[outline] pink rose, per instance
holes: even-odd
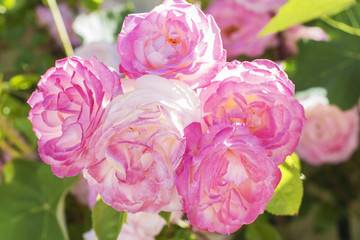
[[[123,224],[122,229],[120,233],[117,238],[119,240],[155,240],[155,236],[158,235],[166,224],[165,220],[157,214],[146,213],[144,212],[140,212],[135,214],[128,213],[127,216],[126,223]],[[83,235],[84,240],[98,240],[98,239],[93,229]]]
[[[199,9],[183,0],[165,0],[162,4],[156,7],[148,13],[136,14],[132,14],[125,18],[118,40],[118,51],[121,58],[120,67],[120,72],[125,74],[131,78],[137,78],[146,74],[153,74],[167,78],[180,80],[195,88],[206,86],[210,81],[222,67],[225,63],[226,59],[226,53],[223,49],[219,29],[211,16],[207,16]]]
[[[298,145],[296,151],[302,160],[312,165],[320,165],[326,163],[337,164],[345,161],[349,159],[358,147],[359,121],[359,115],[357,107],[347,111],[342,111],[337,105],[318,104],[309,108],[305,108],[305,114],[307,119]]]
[[[287,2],[287,0],[233,0],[235,1],[239,4],[243,6],[252,11],[257,12],[277,12],[279,8]]]
[[[287,74],[274,62],[266,59],[258,59],[250,62],[246,61],[240,62],[234,59],[232,62],[228,62],[212,81],[222,81],[234,75],[236,79],[240,77],[241,81],[248,81],[255,84],[267,83],[268,82],[273,82],[281,93],[290,96],[294,96],[295,90],[295,86],[292,81],[288,78]]]
[[[221,30],[221,37],[229,58],[234,58],[240,55],[246,55],[252,57],[256,57],[261,55],[269,45],[275,44],[275,33],[261,37],[257,37],[260,32],[271,19],[271,14],[268,12],[257,13],[247,9],[243,6],[239,4],[234,0],[216,0],[206,8],[205,12],[212,15]]]
[[[303,108],[294,97],[291,89],[293,85],[284,72],[279,69],[276,64],[268,60],[257,60],[250,63],[246,62],[241,63],[236,61],[229,64],[218,76],[214,78],[212,83],[201,91],[200,98],[202,104],[203,120],[208,127],[222,122],[243,123],[250,129],[251,133],[260,139],[268,153],[268,156],[278,165],[282,164],[285,160],[286,156],[290,155],[295,149],[298,142],[305,119]]]
[[[90,62],[76,57],[71,57],[56,61],[56,66],[48,70],[41,78],[38,84],[38,89],[31,96],[28,102],[32,108],[29,114],[29,118],[33,125],[33,128],[39,140],[38,144],[39,154],[43,161],[51,165],[53,173],[60,177],[69,176],[73,176],[79,173],[85,167],[84,156],[87,152],[88,140],[96,128],[98,128],[104,108],[114,95],[121,93],[120,79],[116,72],[111,70],[101,63],[94,57]]]
[[[86,169],[88,179],[91,184],[98,184],[103,201],[120,211],[127,211],[133,213],[141,211],[153,212],[177,210],[181,208],[175,185],[175,171],[182,160],[185,148],[184,127],[194,121],[200,121],[199,100],[192,89],[182,82],[169,80],[164,78],[152,75],[146,75],[136,80],[135,90],[128,92],[113,99],[107,108],[103,117],[104,123],[94,134],[90,143],[93,154],[90,161],[94,163]]]
[[[220,124],[211,126],[203,135],[200,123],[192,123],[184,130],[187,143],[183,169],[177,180],[177,188],[183,199],[184,209],[191,224],[197,228],[211,232],[215,231],[224,234],[229,234],[237,230],[244,224],[249,224],[255,220],[259,214],[263,213],[265,208],[272,197],[281,177],[281,172],[267,156],[266,152],[258,138],[252,135],[248,128],[243,124]]]

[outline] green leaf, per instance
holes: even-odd
[[[278,13],[263,30],[260,34],[261,36],[264,35],[284,30],[296,24],[300,23],[304,23],[317,18],[331,15],[336,14],[356,3],[356,0],[315,0],[289,0],[279,11]]]
[[[126,4],[123,8],[119,8],[104,12],[105,11],[100,11],[94,12],[88,15],[83,14],[78,16],[75,20],[73,24],[74,31],[82,38],[85,44],[87,43],[100,41],[113,42],[117,39],[117,37],[120,32],[124,18],[133,11],[133,4]]]
[[[299,159],[295,153],[287,157],[285,162],[281,165],[279,167],[281,171],[282,175],[281,181],[275,190],[275,193],[273,197],[270,201],[266,208],[267,212],[277,215],[294,215],[298,213],[300,207],[303,194],[303,184],[301,178],[300,167],[300,163]]]
[[[124,211],[120,212],[114,209],[110,206],[105,203],[100,199],[95,205],[93,210],[92,215],[93,228],[99,240],[116,240],[121,230],[123,224],[126,220],[127,213]]]
[[[331,104],[335,104],[345,110],[351,108],[357,103],[359,96],[360,83],[359,78],[360,52],[360,37],[350,34],[344,32],[329,26],[322,24],[321,26],[330,34],[332,41],[328,42],[307,41],[299,43],[299,51],[298,55],[287,63],[294,72],[288,72],[290,77],[294,83],[297,91],[305,90],[312,87],[321,86],[327,90],[327,96]]]
[[[355,35],[360,36],[360,4],[355,4],[354,6],[334,16],[330,17],[324,17],[321,19],[331,26],[338,29],[348,33],[351,34]]]
[[[3,181],[0,187],[0,239],[19,240],[27,239],[48,240],[64,240],[69,239],[68,236],[64,216],[64,199],[71,186],[77,181],[76,177],[61,179],[52,174],[50,167],[44,164],[21,160],[15,160],[5,165],[3,171]]]
[[[81,0],[81,2],[87,9],[91,11],[98,10],[103,2],[103,0]]]
[[[163,211],[158,214],[165,220],[167,224],[171,224],[170,223],[171,212],[167,212]]]
[[[10,87],[15,90],[25,90],[30,88],[36,84],[40,79],[40,76],[36,74],[22,74],[14,76],[10,80]]]
[[[246,227],[245,236],[245,240],[270,240],[268,239],[275,240],[281,240],[282,238],[278,231],[270,224],[267,222],[266,218],[262,215],[261,215],[251,224]]]

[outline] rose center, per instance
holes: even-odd
[[[222,32],[225,36],[229,38],[232,34],[236,32],[240,29],[239,26],[232,25],[222,30]]]
[[[168,43],[177,44],[181,42],[181,39],[179,38],[174,39],[169,37],[168,36],[167,41]]]

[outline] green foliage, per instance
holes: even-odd
[[[196,238],[196,236],[192,233],[189,231],[185,229],[179,229],[179,230],[175,232],[174,236],[174,240],[195,240]]]
[[[25,103],[16,97],[9,94],[5,94],[0,95],[0,111],[4,114],[9,116],[18,118],[19,117],[23,117],[27,116],[30,109],[30,106]]]
[[[83,234],[91,230],[92,226],[91,219],[91,211],[88,206],[89,205],[83,205],[77,201],[77,198],[70,194],[66,197],[65,202],[66,210],[65,208],[66,216],[66,221],[68,225],[69,238],[72,240],[73,239],[83,239]]]
[[[88,15],[83,14],[78,16],[75,21],[73,25],[74,31],[83,39],[84,43],[88,43],[98,41],[104,41],[111,42],[116,41],[118,35],[121,29],[124,18],[130,13],[132,12],[133,6],[132,4],[126,4],[123,8],[119,8],[107,11],[108,12],[100,11],[94,12]]]
[[[322,20],[326,22],[328,24],[343,31],[353,35],[360,36],[360,4],[355,4],[354,6],[336,15],[335,16],[322,18]]]
[[[56,46],[45,30],[37,28],[35,12],[35,7],[42,2],[39,0],[27,0],[20,4],[21,1],[11,0],[9,1],[20,2],[16,6],[16,10],[6,11],[2,14],[2,12],[5,8],[2,9],[1,0],[0,1],[0,49],[2,50],[0,56],[0,70],[4,75],[4,80],[8,82],[13,77],[17,75],[32,76],[30,75],[42,74],[53,65],[56,58],[60,58],[64,55],[55,55],[53,50]]]
[[[328,203],[324,202],[319,207],[316,212],[314,219],[314,223],[313,227],[316,233],[317,232],[322,232],[327,230],[335,225],[338,218],[338,214],[337,209],[336,207]]]
[[[246,227],[245,236],[245,240],[281,240],[282,238],[278,231],[266,220],[265,216],[261,215],[251,224]]]
[[[30,88],[36,84],[39,80],[40,79],[39,75],[35,74],[20,74],[11,78],[9,82],[10,82],[10,87],[15,90],[26,90]]]
[[[289,75],[295,84],[297,92],[315,86],[321,86],[327,90],[327,96],[332,104],[336,104],[342,108],[347,109],[352,107],[357,103],[359,96],[360,83],[359,78],[360,50],[360,37],[353,35],[323,24],[321,24],[330,35],[333,40],[328,42],[307,41],[299,43],[299,52],[297,56],[288,62],[288,66],[294,70],[289,72]]]
[[[77,181],[77,177],[61,179],[53,175],[48,165],[22,160],[17,160],[6,164],[3,170],[3,176],[0,188],[0,239],[18,240],[28,239],[49,240],[47,239],[58,240],[68,239],[64,214],[64,199],[71,186]]]
[[[163,211],[158,214],[165,220],[167,224],[171,224],[170,223],[171,212],[165,212]]]
[[[273,197],[270,201],[266,208],[267,211],[275,215],[294,215],[298,213],[300,207],[303,194],[303,184],[301,179],[300,164],[299,159],[296,154],[287,157],[285,162],[279,167],[281,171],[282,175],[281,181],[275,190],[275,193]]]
[[[309,0],[289,0],[279,11],[278,13],[263,30],[259,35],[264,35],[284,30],[296,24],[301,23],[307,22],[317,18],[331,15],[336,14],[349,7],[354,4],[355,4],[356,0],[315,0],[317,1]]]
[[[26,118],[18,118],[13,121],[14,126],[19,132],[21,134],[26,138],[27,142],[28,142],[35,148],[36,148],[38,139],[37,138],[33,130],[32,129],[32,125],[30,121]]]
[[[126,217],[127,213],[123,211],[121,212],[114,209],[110,206],[105,203],[100,199],[95,205],[92,213],[92,217],[93,227],[97,236],[101,240],[116,240],[121,230],[123,222],[126,222]]]
[[[8,11],[13,11],[17,10],[25,5],[25,0],[0,0],[0,13],[4,13]]]
[[[81,2],[87,9],[91,11],[98,10],[101,6],[101,5],[103,2],[103,0],[81,0]]]

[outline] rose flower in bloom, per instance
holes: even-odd
[[[285,73],[274,63],[268,60],[256,60],[252,62],[242,62],[234,61],[230,63],[214,78],[212,83],[201,91],[200,98],[202,106],[203,118],[203,122],[208,126],[214,125],[222,122],[239,123],[243,123],[250,129],[251,133],[260,139],[268,153],[268,156],[278,165],[282,164],[287,156],[293,153],[298,142],[305,119],[303,107],[299,103],[293,96],[294,86]]]
[[[128,92],[113,99],[107,108],[103,117],[104,123],[93,135],[89,148],[93,150],[89,160],[90,165],[85,171],[90,184],[97,184],[103,201],[119,211],[127,211],[133,213],[141,211],[150,212],[169,211],[181,209],[180,203],[175,185],[176,176],[175,171],[182,160],[185,149],[184,127],[192,122],[200,120],[199,100],[192,89],[182,82],[169,80],[158,76],[146,75],[136,80],[135,90]]]
[[[223,48],[219,29],[211,16],[207,16],[195,6],[188,3],[184,0],[165,0],[162,4],[156,7],[148,13],[138,14],[132,14],[125,18],[118,40],[118,51],[121,58],[120,66],[120,72],[134,79],[146,74],[153,74],[167,78],[180,80],[195,88],[206,86],[210,81],[222,67],[225,63],[226,59],[226,53]]]
[[[281,172],[267,155],[260,140],[252,134],[244,124],[228,124],[228,123],[213,125],[203,134],[200,123],[192,123],[185,130],[185,134],[187,145],[182,171],[177,180],[177,188],[183,199],[184,209],[191,224],[200,229],[212,232],[214,231],[225,234],[229,234],[237,230],[244,224],[250,224],[263,212],[281,178]]]
[[[85,167],[84,157],[87,151],[87,143],[89,138],[100,123],[104,108],[115,95],[122,93],[119,76],[113,71],[100,62],[94,57],[90,62],[76,57],[71,57],[56,61],[56,66],[48,70],[41,78],[38,84],[38,89],[31,96],[28,102],[32,108],[29,114],[29,118],[33,125],[33,128],[39,140],[38,144],[40,156],[44,162],[50,164],[55,175],[60,177],[69,176],[73,176],[79,173]]]
[[[327,104],[327,99],[323,100],[320,96],[310,96],[300,99],[300,103],[304,104],[306,118],[307,118],[296,152],[302,160],[312,165],[319,165],[327,163],[336,164],[343,162],[349,159],[356,150],[358,146],[359,124],[359,113],[357,107],[351,109],[343,112],[338,106]]]

